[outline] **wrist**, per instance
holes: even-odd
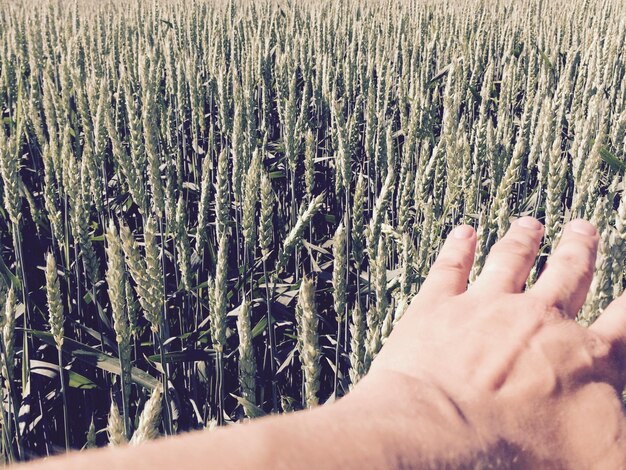
[[[343,413],[344,419],[353,421],[356,429],[362,430],[363,434],[372,433],[372,438],[385,446],[380,467],[394,467],[400,464],[408,467],[431,468],[453,467],[457,468],[472,467],[484,463],[497,466],[510,464],[513,453],[494,436],[484,436],[477,432],[478,427],[469,419],[466,413],[442,390],[430,383],[397,372],[379,369],[369,374],[345,397],[336,404],[338,413]]]

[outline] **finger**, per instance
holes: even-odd
[[[600,336],[613,346],[616,353],[616,362],[621,364],[622,373],[626,373],[626,292],[612,302],[589,328]]]
[[[473,289],[487,289],[510,293],[520,293],[524,287],[538,252],[543,234],[543,226],[537,219],[530,217],[522,217],[513,222],[507,233],[491,249],[480,275],[474,284]]]
[[[476,241],[476,232],[470,225],[461,225],[453,230],[447,238],[441,250],[421,288],[419,294],[420,298],[430,297],[437,298],[453,296],[463,293],[466,289],[470,271],[473,263]]]
[[[539,278],[529,292],[540,297],[572,318],[575,317],[585,300],[593,275],[599,237],[593,225],[582,219],[572,221],[565,226],[561,239],[554,253],[549,257],[544,270]]]

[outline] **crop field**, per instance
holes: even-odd
[[[147,0],[0,2],[0,454],[7,463],[83,448],[134,443],[194,429],[227,425],[263,415],[317,406],[345,395],[364,374],[419,288],[448,231],[461,222],[477,227],[479,240],[472,280],[479,272],[489,248],[519,215],[534,215],[546,224],[545,240],[528,284],[537,278],[566,221],[578,216],[592,220],[602,234],[595,278],[578,321],[588,325],[625,286],[626,250],[626,8],[621,0],[534,0],[264,1]]]

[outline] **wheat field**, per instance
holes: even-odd
[[[448,231],[461,222],[477,227],[479,240],[472,280],[479,273],[488,249],[519,215],[534,215],[546,224],[545,240],[528,285],[537,277],[565,222],[576,217],[590,218],[602,234],[595,278],[578,321],[588,325],[625,286],[626,236],[626,8],[621,0],[529,0],[267,1],[153,0],[148,2],[27,0],[0,3],[0,288],[1,456],[6,463],[96,446],[132,444],[193,429],[221,426],[267,414],[318,406],[345,395],[365,373],[422,282]]]

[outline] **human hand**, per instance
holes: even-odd
[[[484,464],[538,468],[626,468],[626,418],[620,395],[626,380],[626,295],[616,299],[590,328],[584,328],[573,321],[584,301],[591,282],[599,236],[592,224],[578,219],[567,224],[558,246],[535,285],[523,292],[543,235],[543,226],[535,219],[526,216],[514,222],[505,236],[493,246],[478,281],[466,288],[475,250],[476,234],[470,226],[457,227],[448,238],[421,289],[372,364],[371,371],[345,399],[370,410],[376,408],[370,419],[384,415],[386,420],[399,424],[393,426],[398,455],[408,460],[402,463],[411,467],[411,452],[433,451],[428,460],[436,467]],[[430,423],[430,429],[423,430],[425,419]]]

